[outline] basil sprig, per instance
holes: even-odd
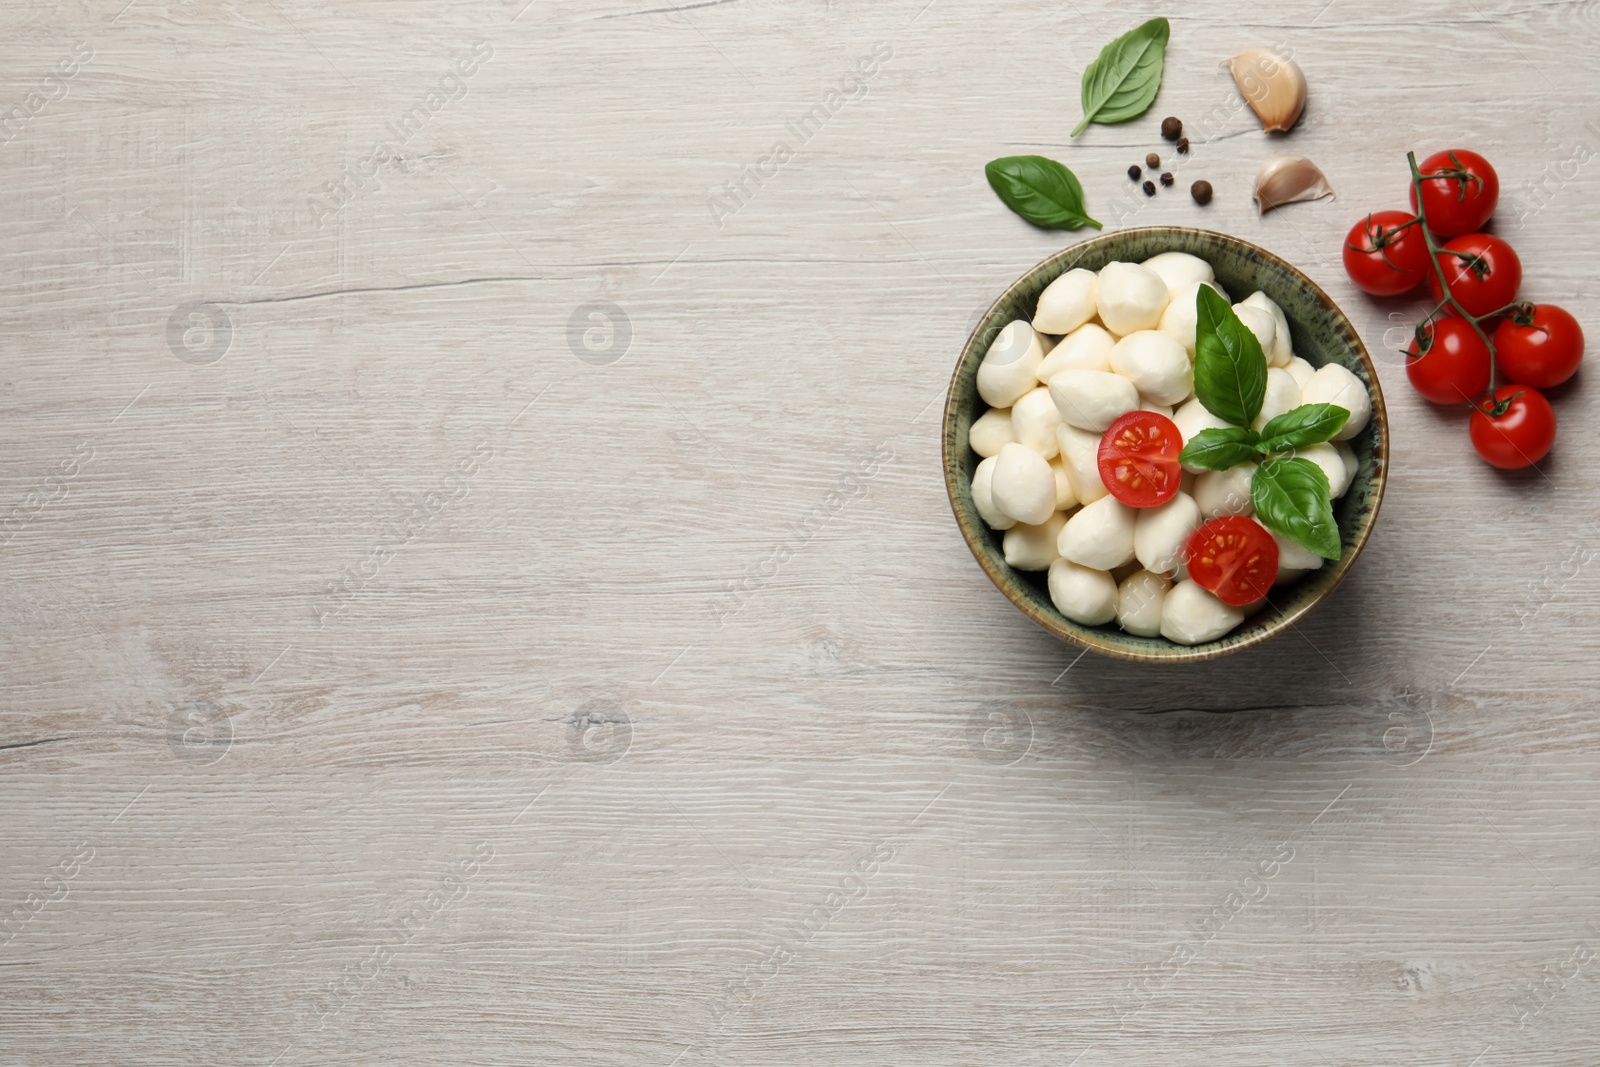
[[[1180,454],[1180,462],[1187,465],[1215,471],[1226,470],[1241,463],[1256,460],[1259,440],[1257,433],[1248,427],[1206,428],[1186,442]]]
[[[1340,534],[1332,512],[1329,483],[1326,474],[1318,465],[1307,459],[1274,457],[1264,460],[1252,477],[1251,496],[1258,521],[1268,528],[1325,558],[1337,560],[1341,553]]]
[[[1081,99],[1084,116],[1071,133],[1075,138],[1091,121],[1106,124],[1126,122],[1144,113],[1154,100],[1160,85],[1164,64],[1164,53],[1170,34],[1170,24],[1166,18],[1155,18],[1144,23],[1108,44],[1085,70],[1081,81]]]
[[[1203,406],[1215,416],[1240,427],[1248,427],[1259,413],[1265,396],[1267,365],[1259,340],[1242,322],[1227,301],[1208,285],[1200,285],[1197,297],[1196,355],[1194,380],[1196,395]]]
[[[1325,403],[1318,403],[1299,406],[1268,421],[1260,432],[1256,449],[1265,454],[1294,450],[1330,440],[1347,422],[1351,412],[1341,406]]]
[[[1208,470],[1226,470],[1241,463],[1260,461],[1251,479],[1251,495],[1257,521],[1270,530],[1328,559],[1338,559],[1341,553],[1340,534],[1332,512],[1331,490],[1326,473],[1314,462],[1284,454],[1332,439],[1346,425],[1350,411],[1337,405],[1322,403],[1301,405],[1268,421],[1259,431],[1252,428],[1264,402],[1267,377],[1266,360],[1258,339],[1241,321],[1226,300],[1211,287],[1203,284],[1198,290],[1194,377],[1196,396],[1207,410],[1232,426],[1202,430],[1185,443],[1179,457],[1182,464]]]
[[[1043,228],[1073,230],[1088,226],[1098,230],[1103,225],[1086,214],[1081,184],[1071,170],[1057,161],[1036,154],[997,158],[986,165],[985,173],[990,185],[1006,206],[1026,220]]]

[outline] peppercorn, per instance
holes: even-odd
[[[1169,116],[1161,122],[1161,136],[1168,141],[1175,141],[1182,135],[1183,123],[1178,118]]]
[[[1156,192],[1156,187],[1154,183],[1148,180],[1143,182],[1142,188],[1145,196],[1154,196]]]
[[[1165,172],[1160,175],[1159,181],[1163,187],[1171,187],[1174,183],[1175,180],[1173,175],[1169,172]]]
[[[1193,183],[1191,187],[1191,195],[1196,203],[1202,205],[1208,204],[1211,200],[1213,195],[1213,189],[1210,182],[1204,180],[1200,180]]]
[[[1188,137],[1180,137],[1176,143],[1176,148],[1179,154],[1185,155],[1188,154],[1190,145]]]
[[[1131,165],[1127,172],[1130,179],[1137,182],[1141,177],[1141,168],[1137,165]]]
[[[1160,169],[1160,157],[1155,153],[1149,153],[1146,157],[1145,161],[1148,168],[1152,170]]]

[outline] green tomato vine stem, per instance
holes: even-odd
[[[1432,267],[1440,284],[1444,299],[1429,315],[1431,320],[1441,308],[1448,306],[1469,323],[1485,345],[1490,357],[1490,377],[1488,389],[1491,411],[1484,411],[1472,400],[1468,405],[1489,415],[1495,405],[1493,397],[1499,383],[1493,342],[1482,327],[1480,317],[1470,315],[1452,294],[1440,261],[1441,255],[1464,255],[1443,250],[1436,242],[1428,224],[1422,186],[1423,179],[1413,150],[1407,154],[1413,189],[1416,196],[1417,215]],[[1505,310],[1501,308],[1482,318],[1491,318]]]

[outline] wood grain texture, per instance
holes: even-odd
[[[28,1],[1,11],[0,109],[44,103],[0,137],[0,523],[0,1061],[9,1064],[862,1064],[1592,1065],[1600,1060],[1600,731],[1595,722],[1600,475],[1586,462],[1599,412],[1587,373],[1557,393],[1562,441],[1539,473],[1500,475],[1471,455],[1461,417],[1422,403],[1392,355],[1380,368],[1393,423],[1394,471],[1374,537],[1349,581],[1296,632],[1252,652],[1176,671],[1082,656],[1034,628],[991,587],[959,539],[938,476],[938,401],[972,319],[1006,283],[1068,240],[1012,218],[984,185],[985,160],[1028,151],[1068,160],[1107,225],[1202,223],[1263,243],[1324,284],[1380,355],[1403,341],[1419,302],[1363,299],[1343,278],[1337,250],[1355,216],[1404,202],[1404,151],[1479,146],[1500,166],[1506,202],[1495,225],[1522,253],[1529,296],[1571,307],[1593,332],[1597,246],[1599,129],[1600,4],[1498,1],[1204,6],[783,0],[403,3]],[[1164,89],[1148,117],[1069,140],[1081,69],[1107,39],[1162,12],[1174,18]],[[1244,46],[1292,46],[1312,85],[1306,117],[1288,139],[1263,137],[1219,64]],[[1179,192],[1145,201],[1124,177],[1168,113],[1186,118],[1196,145],[1178,174],[1219,192],[1203,213]],[[1249,179],[1280,150],[1317,159],[1339,198],[1256,217]],[[893,52],[804,142],[791,129],[877,48]],[[792,156],[719,218],[713,200],[782,141]]]

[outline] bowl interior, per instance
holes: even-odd
[[[943,448],[946,483],[959,526],[979,562],[1001,590],[1035,621],[1064,639],[1122,658],[1171,661],[1210,658],[1257,644],[1285,628],[1329,594],[1351,567],[1373,525],[1383,495],[1388,463],[1387,420],[1374,366],[1352,324],[1316,284],[1289,263],[1249,242],[1216,231],[1149,226],[1103,234],[1073,245],[1031,269],[996,300],[967,342],[953,377],[945,411]],[[1001,533],[988,529],[971,502],[971,478],[980,458],[968,446],[970,424],[988,407],[976,393],[976,371],[996,333],[1015,318],[1031,319],[1039,294],[1057,276],[1077,266],[1096,271],[1113,260],[1138,262],[1164,251],[1188,252],[1210,262],[1219,282],[1235,302],[1260,289],[1281,307],[1290,325],[1295,354],[1318,366],[1337,361],[1368,385],[1374,412],[1367,426],[1349,442],[1360,464],[1347,493],[1333,504],[1344,550],[1339,560],[1273,591],[1268,606],[1219,640],[1190,647],[1126,633],[1114,624],[1087,627],[1064,618],[1049,599],[1044,572],[1018,572],[1004,562]]]

